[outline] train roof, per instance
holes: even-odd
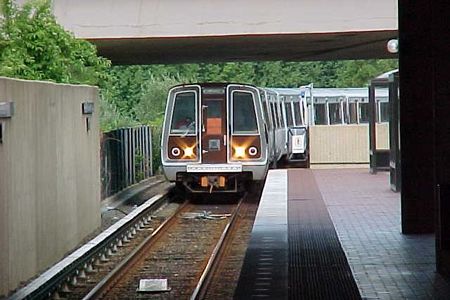
[[[174,88],[186,86],[198,85],[202,87],[225,87],[229,85],[235,85],[256,87],[255,85],[246,83],[226,82],[197,82],[193,83],[185,83],[176,85],[171,87],[172,88]]]
[[[368,98],[368,87],[362,87],[358,88],[312,88],[313,97],[318,98]],[[311,97],[311,88],[267,88],[267,90],[277,93],[281,95],[294,96],[300,96],[303,92],[306,98]],[[388,88],[378,88],[376,96],[377,98],[381,98],[388,97]]]
[[[285,96],[295,96],[299,97],[303,93],[305,97],[310,98],[311,96],[311,91],[314,98],[328,98],[332,99],[347,98],[368,98],[368,87],[348,88],[312,88],[308,87],[294,88],[288,88],[268,87],[263,89],[268,91],[274,93]],[[198,85],[202,87],[206,87],[221,86],[225,87],[230,84],[246,86],[257,87],[254,85],[245,83],[223,82],[202,82],[198,83],[181,84],[171,87],[173,88],[187,86]],[[388,88],[377,88],[376,97],[379,98],[388,98]],[[396,70],[388,72],[389,74]]]

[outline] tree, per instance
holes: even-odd
[[[79,83],[104,86],[107,79],[107,70],[110,66],[110,62],[106,59],[97,56],[96,48],[87,41],[77,39],[57,23],[52,13],[50,0],[36,0],[25,3],[22,8],[18,8],[12,0],[0,0],[1,15],[0,32],[0,75],[25,79],[46,80],[65,83]]]

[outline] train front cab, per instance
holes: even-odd
[[[183,186],[190,192],[236,192],[240,189],[241,183],[252,180],[263,180],[267,171],[267,142],[259,93],[258,89],[252,86],[233,84],[208,84],[203,85],[177,86],[170,91],[166,109],[166,116],[161,143],[162,164],[165,175],[170,181],[174,181]]]

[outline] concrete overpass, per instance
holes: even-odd
[[[208,62],[231,61],[280,60],[300,61],[305,60],[325,60],[371,58],[389,58],[394,56],[386,51],[386,42],[391,38],[397,37],[397,0],[343,0],[339,1],[319,0],[245,0],[192,0],[188,1],[182,0],[93,0],[58,0],[53,3],[55,13],[59,22],[78,37],[88,39],[97,45],[101,55],[109,58],[117,64]]]

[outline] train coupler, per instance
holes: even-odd
[[[201,187],[205,188],[209,187],[209,193],[212,193],[213,188],[224,188],[226,185],[226,180],[225,176],[201,176],[200,179],[200,183]]]

